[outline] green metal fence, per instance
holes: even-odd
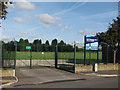
[[[116,58],[116,62],[119,63],[120,63],[120,46],[117,51]]]
[[[79,45],[74,45],[71,50],[72,51],[67,51],[68,47],[67,47],[63,45],[64,46],[59,46],[59,44],[56,48],[57,51],[56,56],[57,54],[56,58],[57,56],[56,61],[57,61],[56,65],[57,63],[57,68],[63,69],[69,71],[75,72],[75,66],[79,64],[84,65],[94,65],[96,63],[100,64],[101,63],[105,64],[112,63],[114,64],[114,51],[113,53],[112,47],[108,46],[105,45],[100,48],[102,49],[96,50],[87,50],[85,51],[83,47],[82,47],[78,44]],[[116,61],[115,63],[119,63],[120,61],[120,49],[118,49],[116,56]],[[59,49],[61,48],[64,50]]]
[[[102,45],[102,62],[106,64],[109,63],[114,63],[114,51],[111,46],[107,45]],[[116,53],[116,57],[115,55],[116,58],[115,63],[119,63],[120,61],[120,48],[118,46],[118,49]]]
[[[95,51],[91,50],[86,50],[86,53],[84,53],[84,49],[80,49],[82,50],[78,49],[76,52],[76,64],[80,64],[89,65],[93,64],[92,65],[96,63],[98,63],[98,64],[102,62],[102,53],[99,49],[99,51],[97,51],[93,50]],[[85,56],[85,54],[86,54],[86,55]]]
[[[5,68],[15,68],[15,47],[14,43],[9,43],[11,44],[7,43],[9,44],[2,44],[2,67]]]
[[[17,60],[17,66],[19,66],[23,65],[24,67],[27,66],[31,68],[37,66],[51,66],[57,68],[59,68],[74,72],[75,70],[75,65],[77,64],[92,65],[96,63],[102,63],[106,64],[109,63],[113,63],[114,59],[114,52],[112,51],[112,47],[105,45],[103,45],[101,50],[98,51],[88,50],[84,54],[85,49],[78,44],[76,45],[75,43],[73,46],[68,44],[66,45],[59,45],[59,44],[55,46],[42,44],[40,45],[30,44],[28,45],[24,44],[20,44],[18,43],[15,48],[15,43],[13,42],[14,43],[10,43],[4,44],[2,46],[2,63],[3,67],[6,67],[15,68],[16,63],[15,60]],[[120,49],[118,49],[116,56],[116,63],[119,63],[120,61],[120,53],[119,55]],[[25,48],[27,47],[32,47],[29,49]]]

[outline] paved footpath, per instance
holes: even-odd
[[[18,83],[15,84],[8,87],[9,88],[95,88],[93,87],[98,88],[118,88],[118,77],[114,76],[113,77],[105,76],[104,77],[98,76],[94,74],[95,75],[86,75],[82,73],[83,74],[76,74],[60,70],[52,68],[51,68],[41,67],[43,68],[35,69],[17,69],[17,76],[19,80]],[[110,72],[106,74],[112,73],[111,74],[113,73],[112,72]],[[113,74],[115,74],[115,72],[113,71],[114,73]],[[102,71],[101,73],[103,73]],[[92,72],[91,74],[93,74]]]

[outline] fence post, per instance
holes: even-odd
[[[32,69],[32,50],[30,48],[30,69]]]
[[[108,44],[107,46],[107,65],[108,63]]]
[[[91,43],[89,43],[89,63],[91,66],[91,49],[90,46],[91,48]]]
[[[0,68],[2,68],[2,43],[0,41]]]
[[[91,66],[91,50],[89,50],[89,63]]]
[[[2,44],[2,69],[4,66],[4,44]]]
[[[97,62],[99,65],[99,48],[97,51]]]
[[[114,58],[116,59],[117,57],[115,58],[114,54],[115,52],[113,51],[113,63],[114,65],[116,60],[115,61]]]
[[[74,73],[76,73],[76,44],[74,44]]]
[[[15,77],[16,75],[16,59],[17,47],[17,42],[15,40],[15,59],[14,63],[15,73]]]
[[[86,36],[84,36],[84,66],[86,63]]]
[[[12,45],[8,45],[8,63],[7,67],[11,67],[10,62],[10,46]]]
[[[57,68],[58,62],[58,57],[57,59],[58,51],[58,46],[56,44],[55,49],[55,68]]]

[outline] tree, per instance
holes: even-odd
[[[57,44],[57,39],[56,39],[52,40],[52,41],[51,45],[54,46],[58,45]]]
[[[47,39],[44,46],[44,50],[47,51],[45,52],[50,51],[50,47],[49,42]]]
[[[45,43],[45,45],[49,45],[49,42],[48,39]]]
[[[73,46],[69,44],[68,44],[64,47],[66,47],[65,50],[67,52],[73,52],[74,50]],[[76,49],[77,51],[77,46]]]
[[[37,51],[39,51],[39,52],[43,50],[42,47],[43,47],[41,38],[38,42],[37,47]]]
[[[10,41],[9,43],[8,41],[8,51],[15,51],[14,41]]]
[[[55,46],[58,44],[57,39],[53,39],[55,40],[52,40],[50,52],[51,50],[52,52],[55,51]]]
[[[42,40],[40,38],[39,42],[40,46],[42,44]]]
[[[25,41],[23,38],[21,38],[18,43],[18,50],[23,51],[25,51],[25,48],[27,44],[27,42],[30,42],[26,39]]]
[[[65,50],[66,46],[66,42],[65,44],[63,40],[62,39],[58,45],[58,51],[63,52],[67,51]]]
[[[0,44],[4,44],[5,42],[4,41],[0,41]]]
[[[39,43],[40,43],[39,39],[37,39],[33,41],[32,50],[37,52],[38,51],[39,51],[38,47],[39,49]]]
[[[63,42],[65,41],[61,40],[59,44],[60,45],[65,45],[67,44]]]
[[[19,45],[22,44],[20,45],[24,44],[24,40],[25,39],[21,38],[19,40]]]
[[[6,2],[2,0],[0,2],[0,18],[1,20],[4,19],[5,21],[6,17],[7,13],[8,13],[6,9],[8,8],[7,5],[8,3],[11,4],[13,3],[8,1],[9,2]],[[1,25],[1,22],[0,23]]]
[[[40,39],[37,39],[33,41],[33,44],[36,45],[40,43],[39,40]]]
[[[107,31],[105,32],[97,33],[97,35],[95,36],[99,37],[100,44],[105,43],[111,46],[113,51],[114,51],[114,64],[116,60],[116,53],[118,49],[120,40],[120,18],[117,17],[116,21],[115,19],[113,19],[113,23],[111,24],[110,25]]]
[[[27,39],[24,40],[25,44],[25,45],[29,45],[29,40]]]

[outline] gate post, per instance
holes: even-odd
[[[4,66],[4,44],[2,44],[2,69]]]
[[[15,59],[14,63],[15,75],[16,77],[16,58],[17,48],[17,44],[16,40],[14,44],[15,46]]]
[[[99,50],[97,50],[97,62],[99,65]]]
[[[57,68],[58,62],[57,58],[58,50],[58,46],[56,44],[55,49],[55,68]]]
[[[32,50],[30,50],[30,69],[32,69]]]
[[[84,65],[86,65],[86,34],[84,37]]]
[[[2,68],[2,42],[0,42],[0,68]]]
[[[74,73],[76,73],[76,44],[74,44]]]
[[[109,48],[107,44],[107,46],[107,65],[108,63],[108,50]]]

